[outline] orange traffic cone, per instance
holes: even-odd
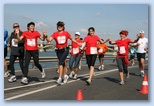
[[[141,90],[140,91],[141,94],[148,94],[148,80],[146,75],[144,75],[142,86]]]
[[[78,90],[77,93],[76,100],[83,100],[82,91],[83,90]]]

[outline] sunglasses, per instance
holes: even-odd
[[[13,28],[19,28],[19,26],[13,26]]]

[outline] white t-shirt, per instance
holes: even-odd
[[[144,37],[145,38],[140,38],[138,42],[136,43],[139,44],[138,48],[137,49],[137,53],[146,53],[146,51],[144,49],[148,47],[148,39]]]

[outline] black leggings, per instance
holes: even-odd
[[[128,72],[128,67],[126,66],[124,58],[116,58],[117,66],[119,70],[119,72],[129,73]]]
[[[9,66],[10,64],[11,75],[15,75],[14,63],[17,57],[19,58],[19,64],[22,71],[22,75],[23,73],[24,65],[23,67],[24,56],[19,55],[21,56],[11,55],[10,56],[10,62]]]
[[[31,58],[32,57],[33,57],[34,63],[37,68],[42,72],[42,67],[39,63],[39,55],[38,50],[32,50],[30,51],[26,50],[25,58],[25,62],[24,73],[24,77],[27,77],[28,73],[28,69]]]
[[[94,66],[95,65],[96,57],[97,59],[97,54],[92,54],[94,55],[86,55],[87,65],[88,63],[88,67],[90,70],[90,66]]]

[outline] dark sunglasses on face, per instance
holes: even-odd
[[[19,28],[19,26],[13,26],[13,28]]]

